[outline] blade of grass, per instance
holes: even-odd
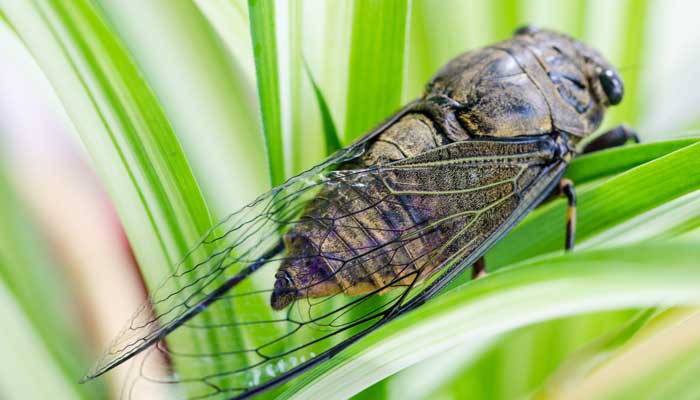
[[[408,0],[388,0],[384,1],[366,0],[355,0],[353,14],[352,40],[350,54],[349,74],[344,136],[344,142],[348,143],[373,127],[399,108],[402,96],[406,35],[408,28]]]
[[[403,317],[376,330],[362,340],[303,377],[284,394],[284,398],[308,398],[347,397],[395,372],[452,348],[458,344],[473,343],[477,348],[484,341],[508,330],[540,321],[585,312],[657,305],[686,304],[700,304],[700,270],[697,266],[698,242],[686,243],[647,244],[628,247],[555,256],[530,262],[505,273],[493,273],[489,277],[468,283],[458,290],[450,291]],[[668,263],[670,253],[675,261]]]
[[[604,338],[572,356],[548,381],[535,395],[537,399],[557,398],[581,399],[584,395],[588,398],[649,398],[695,398],[690,394],[698,392],[697,385],[693,384],[689,372],[698,372],[698,364],[692,365],[687,364],[685,355],[691,355],[696,359],[698,354],[697,341],[700,336],[700,313],[697,308],[688,309],[681,308],[664,311],[656,315],[643,325],[630,332],[621,332],[620,337]],[[612,338],[613,343],[604,343]]]
[[[585,33],[587,14],[587,0],[572,0],[565,2],[553,2],[546,0],[521,0],[522,20],[531,25],[564,32],[581,40]]]
[[[619,173],[660,157],[677,150],[700,141],[698,138],[689,138],[625,146],[596,152],[576,157],[567,171],[566,176],[574,182],[579,184]]]
[[[23,309],[15,303],[15,299],[0,279],[0,313],[5,321],[12,321],[3,325],[3,337],[0,343],[0,352],[3,356],[3,361],[0,365],[0,395],[4,399],[32,399],[47,398],[68,400],[73,399],[83,399],[106,398],[107,392],[92,388],[78,387],[72,377],[68,376],[54,356],[54,349],[48,346],[43,337],[38,337],[36,325],[29,321]],[[5,267],[0,258],[0,270]],[[93,389],[91,394],[88,389]]]
[[[80,0],[71,2],[2,2],[2,9],[52,84],[93,159],[115,204],[148,286],[153,288],[173,271],[173,267],[211,224],[209,212],[178,142],[155,97],[119,41],[89,2]],[[177,337],[179,348],[216,352],[218,338],[211,331],[202,337]],[[185,372],[186,365],[177,365]],[[233,334],[224,340],[233,340]]]
[[[105,180],[118,208],[141,264],[153,265],[155,270],[168,271],[181,252],[187,249],[211,223],[207,209],[178,143],[157,101],[121,46],[89,4],[83,1],[55,4],[40,1],[35,4],[3,1],[2,6],[27,47],[52,83]]]
[[[624,68],[620,71],[625,85],[625,100],[617,107],[613,109],[608,119],[634,124],[638,121],[641,114],[645,95],[641,90],[641,66],[644,59],[644,47],[646,22],[648,17],[649,0],[629,0],[626,5],[626,11],[621,32],[624,36],[619,40],[623,45],[619,61]]]
[[[273,187],[282,183],[286,178],[285,166],[284,147],[282,127],[282,118],[276,32],[275,1],[248,0],[250,20],[250,25],[256,69],[256,74],[263,128],[267,150],[270,176]]]
[[[210,25],[217,33],[220,39],[224,42],[235,61],[240,64],[245,76],[244,80],[250,82],[254,82],[255,78],[255,70],[254,59],[251,46],[249,20],[248,10],[246,0],[195,0],[193,1],[210,23]]]
[[[241,1],[225,0],[199,1],[196,5],[189,1],[151,0],[145,3],[117,0],[98,0],[97,3],[110,26],[125,46],[157,98],[178,139],[211,211],[217,220],[251,201],[269,187],[269,175],[263,136],[260,125],[259,106],[255,84],[255,73],[245,1],[242,16],[237,6]],[[227,21],[232,31],[219,31]]]
[[[286,165],[288,175],[295,175],[312,167],[326,157],[323,124],[328,123],[324,118],[323,112],[329,112],[330,108],[326,102],[327,111],[318,107],[317,91],[321,91],[319,80],[314,78],[313,86],[307,75],[307,63],[318,66],[317,71],[329,68],[331,51],[338,51],[338,43],[331,42],[335,48],[326,48],[330,21],[323,21],[326,8],[330,9],[336,17],[342,17],[347,1],[328,4],[315,2],[295,1],[282,1],[277,3],[278,7],[275,18],[278,23],[277,32],[280,73],[280,89],[285,146]],[[335,84],[344,83],[344,79],[338,79],[345,75],[337,70],[332,70]],[[343,30],[338,25],[332,29]]]
[[[441,360],[447,357],[447,354],[427,360],[399,373],[403,375],[418,370],[411,376],[391,386],[402,399],[445,398],[476,398],[503,399],[524,398],[541,386],[541,382],[547,378],[567,356],[591,340],[609,332],[612,327],[623,323],[630,318],[630,310],[617,310],[571,316],[529,325],[503,335],[483,344],[484,349],[475,349],[473,345],[468,343],[450,350],[448,354],[458,356],[460,352],[471,350],[473,354],[457,357],[450,364],[440,364]],[[422,376],[431,380],[430,384],[423,383]]]
[[[325,145],[326,155],[331,155],[342,147],[335,124],[332,117],[331,112],[324,97],[313,76],[308,64],[304,63],[306,74],[311,84],[318,104],[318,108],[321,115]]]
[[[696,190],[629,219],[591,237],[576,246],[581,249],[592,247],[600,248],[649,241],[663,240],[676,237],[696,228],[700,225],[700,190]]]
[[[289,53],[282,55],[288,57],[288,69],[289,77],[287,86],[289,105],[287,109],[290,113],[289,118],[291,120],[290,129],[291,140],[289,146],[292,169],[290,173],[294,175],[310,167],[309,160],[314,164],[319,160],[310,160],[313,156],[310,150],[311,144],[316,135],[305,126],[309,118],[305,92],[306,87],[303,70],[307,68],[303,53],[306,35],[304,22],[306,18],[303,11],[304,1],[287,1],[286,6],[287,15],[280,17],[286,18],[288,34],[285,42]],[[277,33],[284,35],[284,31]]]
[[[4,357],[0,367],[0,388],[13,398],[34,398],[31,394],[55,392],[55,397],[89,399],[107,397],[107,392],[104,383],[86,386],[77,386],[77,379],[84,371],[85,364],[88,360],[85,332],[80,329],[83,324],[76,315],[68,283],[60,273],[60,269],[52,264],[46,252],[46,247],[39,237],[5,176],[4,165],[0,158],[0,242],[0,307],[4,311],[0,314],[6,322],[0,346]],[[32,388],[33,384],[23,387],[29,376],[42,382],[41,388]],[[3,37],[10,33],[2,32]]]
[[[700,185],[700,143],[696,143],[631,169],[594,187],[578,187],[578,211],[577,240],[581,242],[612,226],[697,189]],[[547,204],[534,211],[487,254],[487,265],[492,269],[548,252],[562,249],[564,238],[565,205],[561,198]],[[584,159],[579,167],[585,168]],[[647,151],[643,148],[639,151]]]
[[[504,40],[511,36],[520,23],[520,4],[519,0],[496,0],[490,2],[491,6],[491,12],[490,12],[493,36],[493,40]]]
[[[561,363],[560,367],[549,377],[548,381],[533,397],[537,399],[544,399],[554,394],[562,394],[572,383],[588,374],[613,357],[619,348],[640,332],[651,319],[655,317],[656,309],[652,308],[643,311],[616,329],[592,341],[574,353]]]

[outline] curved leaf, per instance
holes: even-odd
[[[141,271],[149,287],[154,288],[164,276],[169,275],[176,263],[211,225],[209,212],[178,141],[154,95],[119,40],[105,23],[102,17],[89,1],[54,2],[38,0],[34,2],[1,1],[2,9],[54,88],[104,180],[141,267]],[[178,337],[184,348],[203,348],[215,351],[219,339],[212,332],[200,337]]]
[[[471,343],[477,348],[490,338],[517,327],[563,316],[593,311],[660,305],[700,304],[700,270],[696,261],[700,257],[699,242],[633,246],[563,255],[537,260],[507,271],[493,273],[486,278],[467,283],[433,300],[417,310],[378,330],[302,378],[284,394],[284,398],[346,398],[389,375],[434,355],[442,353],[460,344]],[[675,254],[673,266],[668,264],[666,254]]]

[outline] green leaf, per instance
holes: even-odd
[[[618,106],[612,110],[609,118],[621,121],[625,123],[634,124],[639,121],[643,105],[642,101],[646,94],[641,91],[641,67],[645,58],[644,50],[645,30],[651,1],[645,0],[631,0],[626,3],[624,19],[619,21],[623,28],[620,32],[624,35],[620,42],[622,46],[620,62],[625,64],[618,65],[620,68],[625,87],[625,100]]]
[[[577,157],[566,172],[566,176],[577,184],[589,182],[601,178],[616,174],[650,161],[687,146],[699,142],[699,138],[688,138],[634,145],[623,146],[595,152]]]
[[[26,313],[6,287],[4,282],[0,281],[0,313],[6,321],[12,321],[3,326],[3,337],[0,343],[0,351],[3,355],[3,361],[0,365],[0,393],[3,399],[49,398],[70,400],[79,399],[107,398],[108,394],[103,387],[98,388],[92,387],[78,386],[69,374],[76,371],[64,370],[61,359],[57,359],[55,355],[56,349],[46,342],[44,337],[38,335],[39,328],[28,319]],[[0,259],[0,268],[6,267]],[[62,341],[55,338],[51,341],[58,342]]]
[[[308,65],[309,64],[304,63],[306,73],[309,80],[312,85],[317,102],[322,121],[325,143],[326,155],[331,155],[342,147],[331,113],[321,90],[318,86]]]
[[[639,332],[654,316],[656,309],[645,309],[615,330],[592,341],[562,362],[558,370],[550,376],[547,382],[532,398],[543,399],[562,393],[582,378],[612,358],[620,348]]]
[[[700,269],[697,265],[700,249],[698,242],[648,244],[554,256],[528,262],[516,268],[494,273],[483,279],[472,281],[435,299],[418,309],[374,331],[365,338],[298,380],[294,386],[284,393],[284,398],[322,398],[330,396],[347,397],[397,371],[462,344],[471,343],[477,348],[486,341],[506,331],[540,321],[586,312],[648,306],[656,304],[676,305],[700,303]],[[668,254],[674,254],[674,263],[668,264]]]
[[[119,42],[88,2],[80,1],[52,3],[39,1],[34,4],[3,1],[3,8],[24,42],[52,84],[106,182],[140,262],[148,266],[147,271],[167,272],[179,257],[211,224],[208,211],[177,140],[151,91]],[[157,278],[147,273],[148,282]]]
[[[80,328],[85,325],[74,312],[75,299],[72,295],[66,277],[61,274],[61,269],[50,260],[46,244],[40,238],[5,175],[4,162],[0,159],[0,239],[0,312],[5,322],[0,348],[3,359],[0,363],[0,393],[11,398],[42,398],[47,397],[68,399],[79,398],[84,399],[103,398],[108,395],[104,384],[81,386],[77,384],[77,379],[84,371],[88,358],[86,331]],[[2,40],[10,34],[5,26],[0,26]]]
[[[252,52],[248,9],[246,0],[195,0],[193,1],[209,22],[209,26],[217,32],[218,36],[226,45],[235,62],[239,64],[245,75],[240,81],[254,82],[255,78],[255,61]],[[187,16],[182,15],[178,15],[178,19],[183,19]]]
[[[285,180],[286,175],[284,161],[284,150],[280,93],[279,67],[278,63],[275,16],[275,1],[248,0],[251,32],[256,69],[257,82],[267,153],[272,186],[277,186]]]
[[[520,12],[519,8],[520,2],[517,0],[495,0],[490,2],[491,6],[491,16],[493,16],[491,22],[493,25],[493,36],[495,40],[504,40],[510,37],[518,26],[520,22],[519,17]]]
[[[345,131],[344,136],[346,144],[360,136],[398,109],[400,105],[403,83],[406,34],[408,27],[408,0],[354,0],[352,39],[350,51],[350,60]]]
[[[157,100],[122,45],[89,1],[78,0],[70,2],[1,2],[3,10],[51,83],[82,139],[105,183],[119,214],[148,286],[154,288],[173,271],[173,267],[211,225],[209,212],[180,146]],[[202,337],[174,337],[181,348],[215,352],[218,338],[210,332]]]
[[[520,328],[490,340],[485,340],[478,349],[470,343],[457,346],[442,354],[408,368],[388,379],[392,397],[409,400],[429,398],[476,398],[503,399],[523,398],[541,386],[542,382],[573,352],[590,341],[610,331],[611,327],[625,323],[633,314],[628,309],[581,314],[549,320]]]
[[[98,0],[98,5],[107,22],[121,41],[153,91],[182,148],[211,211],[217,220],[251,201],[270,187],[268,167],[255,83],[255,67],[252,52],[246,2],[239,0],[206,0],[193,3],[188,1],[152,0],[145,2],[127,2],[120,0]]]
[[[590,4],[585,0],[571,0],[564,2],[554,2],[546,0],[530,0],[525,2],[520,1],[521,6],[519,10],[521,14],[520,22],[534,26],[563,32],[579,39],[583,39],[586,32],[586,23],[590,14],[587,9]]]
[[[665,310],[647,318],[638,320],[607,337],[603,337],[573,355],[546,383],[536,394],[536,398],[573,398],[579,393],[586,393],[590,398],[613,399],[634,399],[697,398],[698,389],[692,378],[699,371],[697,341],[700,337],[700,313],[697,308],[674,308],[669,310]],[[605,341],[612,341],[605,346]]]
[[[595,234],[660,205],[700,188],[700,144],[695,143],[656,159],[638,166],[596,185],[583,185],[577,188],[578,206],[577,243],[581,243]],[[562,250],[564,241],[565,201],[561,198],[542,206],[533,212],[486,255],[488,268],[493,269],[548,252]],[[648,147],[634,146],[638,151],[646,153]],[[578,168],[585,169],[586,160],[582,160]],[[591,157],[589,162],[596,163],[595,158]],[[632,159],[633,149],[627,155]],[[611,166],[616,163],[611,160]]]

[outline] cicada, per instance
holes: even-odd
[[[596,50],[562,33],[525,28],[504,42],[463,54],[447,63],[426,86],[423,95],[394,114],[388,120],[324,162],[275,188],[212,228],[155,291],[87,378],[97,377],[140,352],[148,360],[166,360],[178,372],[150,377],[145,367],[137,381],[178,384],[183,396],[200,399],[246,398],[276,386],[323,362],[376,328],[427,301],[471,265],[481,274],[483,255],[533,208],[559,189],[570,199],[567,247],[573,246],[575,196],[571,183],[561,179],[581,140],[597,130],[607,108],[623,100],[623,83],[617,71]],[[592,148],[623,143],[631,134],[625,129],[616,129],[592,143]]]

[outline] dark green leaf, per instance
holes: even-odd
[[[304,67],[308,78],[312,86],[318,105],[319,111],[321,115],[323,125],[323,129],[325,141],[326,155],[331,155],[342,147],[330,110],[321,91],[313,77],[312,73],[307,63],[304,62]]]

